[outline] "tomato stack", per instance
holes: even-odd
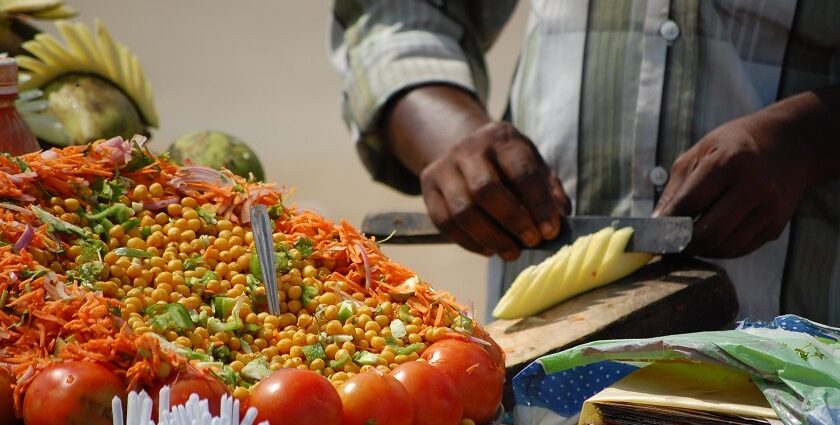
[[[141,140],[114,139],[19,157],[0,156],[0,412],[15,411],[26,425],[88,423],[110,423],[110,399],[132,390],[145,390],[154,396],[163,384],[172,387],[171,404],[180,404],[193,392],[217,404],[220,394],[229,393],[273,423],[482,424],[490,419],[500,403],[504,373],[502,352],[466,309],[445,293],[436,291],[405,267],[386,257],[375,240],[365,237],[347,223],[334,224],[312,211],[296,211],[272,185],[201,167],[181,167],[148,151]],[[270,315],[249,221],[249,209],[258,203],[267,206],[271,220],[280,311]],[[0,415],[0,424],[17,422],[13,415]]]

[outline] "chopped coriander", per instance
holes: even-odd
[[[294,245],[294,248],[298,250],[304,258],[311,257],[312,253],[313,241],[305,237],[300,237]]]
[[[131,140],[132,147],[131,158],[131,161],[122,169],[127,172],[133,172],[152,164],[156,161],[155,160],[148,150],[143,147],[135,140]]]
[[[280,204],[275,204],[277,205],[270,206],[267,210],[270,218],[275,219],[279,218],[283,213],[284,209],[282,205]]]

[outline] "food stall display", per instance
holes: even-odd
[[[491,419],[499,406],[504,378],[504,354],[471,315],[470,310],[386,256],[376,241],[363,235],[346,222],[334,223],[312,211],[296,209],[276,186],[204,167],[175,165],[166,155],[158,156],[149,151],[143,136],[126,141],[121,137],[14,157],[0,155],[0,381],[0,406],[12,404],[25,425],[56,423],[111,423],[111,399],[142,388],[155,395],[163,385],[170,385],[172,405],[185,402],[192,392],[217,404],[222,393],[260,410],[260,419],[308,417],[316,423],[440,424],[485,423]],[[265,205],[270,214],[280,314],[269,314],[249,216],[252,205]],[[16,423],[8,414],[0,423]]]

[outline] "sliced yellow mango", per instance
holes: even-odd
[[[495,318],[508,320],[531,316],[583,292],[605,285],[630,274],[642,267],[652,259],[653,255],[646,253],[629,253],[623,252],[633,232],[632,228],[627,227],[618,230],[608,227],[594,234],[580,237],[570,246],[564,246],[558,252],[537,265],[529,266],[520,273],[494,309],[493,314]]]

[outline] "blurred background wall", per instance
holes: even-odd
[[[153,146],[162,151],[177,137],[195,129],[218,129],[242,138],[256,150],[266,170],[267,180],[297,190],[291,199],[300,206],[313,208],[333,220],[345,219],[358,227],[367,212],[390,209],[423,210],[422,199],[404,196],[371,180],[359,162],[340,114],[339,101],[341,81],[328,62],[327,40],[332,1],[294,1],[142,0],[66,0],[81,13],[77,20],[89,23],[101,17],[115,39],[127,45],[139,58],[154,90],[161,126],[153,136]],[[479,318],[485,313],[485,259],[454,246],[385,246],[386,253],[417,271],[422,278],[455,294],[461,302],[473,301]],[[489,109],[497,117],[503,111],[509,83],[521,42],[529,6],[524,0],[488,57],[492,85]],[[39,26],[50,31],[49,25]]]

